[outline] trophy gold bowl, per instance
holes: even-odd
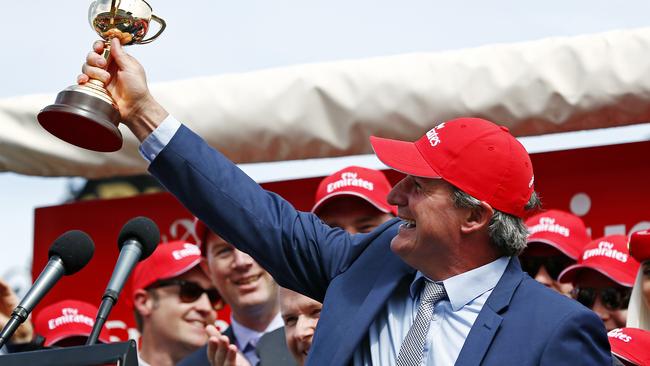
[[[73,85],[58,93],[55,103],[42,109],[37,116],[39,122],[48,132],[69,143],[86,149],[103,152],[118,151],[122,145],[122,136],[118,128],[121,117],[117,106],[102,82],[92,79],[83,85]],[[122,45],[143,44],[151,42],[163,32],[166,26],[165,20],[153,15],[151,6],[145,0],[97,0],[92,2],[89,8],[88,16],[91,26],[105,42],[105,49],[103,55],[108,64],[110,60],[110,40],[117,37]],[[159,30],[151,37],[145,38],[152,20],[160,24]]]

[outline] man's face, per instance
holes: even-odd
[[[407,263],[413,267],[419,269],[425,268],[429,259],[438,254],[440,250],[459,242],[461,237],[460,227],[466,210],[456,208],[452,200],[453,187],[443,180],[407,176],[395,186],[388,195],[388,203],[398,206],[398,216],[406,222],[400,226],[398,235],[394,237],[391,243],[391,249]]]
[[[304,365],[306,359],[311,345],[314,332],[320,316],[322,304],[312,299],[285,288],[280,288],[280,304],[281,314],[285,324],[285,333],[287,346],[299,365]]]
[[[235,317],[249,316],[258,314],[260,309],[267,308],[274,303],[277,307],[278,295],[278,286],[268,272],[263,269],[247,254],[243,253],[214,233],[210,232],[206,239],[206,252],[209,274],[214,284],[227,304],[230,305]]]
[[[205,293],[193,302],[183,302],[180,297],[180,285],[170,285],[148,290],[151,294],[147,302],[151,312],[147,322],[151,329],[151,334],[158,338],[159,343],[165,344],[166,348],[178,355],[188,354],[199,348],[207,342],[208,336],[205,330],[206,324],[213,324],[217,315]],[[205,289],[213,287],[209,279],[198,266],[176,278],[195,283]]]
[[[365,200],[356,196],[346,195],[342,195],[332,199],[319,209],[317,214],[322,221],[332,227],[338,227],[352,234],[361,233],[367,233],[392,218],[390,214],[381,211]]]
[[[584,269],[575,276],[574,284],[573,297],[588,307],[598,315],[604,323],[607,331],[617,328],[625,327],[627,316],[627,306],[629,299],[630,288],[622,286],[596,271],[589,269]],[[586,303],[580,298],[590,298],[587,296],[582,296],[580,292],[586,289],[589,290],[593,289],[595,296],[591,296],[594,302]],[[616,299],[623,299],[621,306],[611,306],[617,303]],[[604,291],[614,294],[626,294],[621,296],[604,295]]]
[[[569,283],[561,283],[557,280],[560,273],[567,267],[576,262],[564,254],[559,250],[549,245],[542,243],[530,243],[520,257],[522,268],[525,271],[534,279],[547,287],[552,289],[564,295],[569,296],[574,286]]]

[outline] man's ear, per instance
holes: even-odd
[[[479,207],[468,209],[467,214],[463,223],[462,222],[461,231],[464,234],[470,234],[488,228],[492,217],[494,213],[494,209],[485,201],[481,201]]]
[[[155,300],[152,295],[143,289],[139,289],[134,292],[133,297],[133,305],[136,311],[144,318],[145,318],[151,314],[155,306],[154,302]]]

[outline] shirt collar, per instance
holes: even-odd
[[[511,258],[503,256],[494,261],[477,268],[471,270],[454,276],[442,281],[454,312],[458,311],[470,302],[488,291],[494,288],[503,274]],[[422,272],[417,271],[416,275],[410,286],[410,294],[413,299],[417,298],[419,291],[426,276]]]
[[[264,334],[277,329],[283,326],[283,321],[279,311],[264,331],[260,332],[246,327],[238,323],[231,315],[231,325],[237,341],[237,345],[240,350],[243,350],[247,344],[252,343],[255,347],[260,337]]]

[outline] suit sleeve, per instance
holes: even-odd
[[[560,323],[560,325],[552,335],[542,355],[540,365],[550,365],[594,366],[599,365],[608,366],[612,366],[612,357],[610,351],[610,347],[604,326],[602,322],[596,314],[586,308],[569,313]]]
[[[372,235],[350,235],[339,229],[333,229],[323,223],[313,214],[300,212],[279,196],[262,188],[219,152],[207,145],[205,141],[182,125],[174,136],[151,164],[149,170],[180,202],[214,231],[241,250],[248,253],[274,277],[279,284],[321,301],[331,279],[348,267],[369,241]]]

